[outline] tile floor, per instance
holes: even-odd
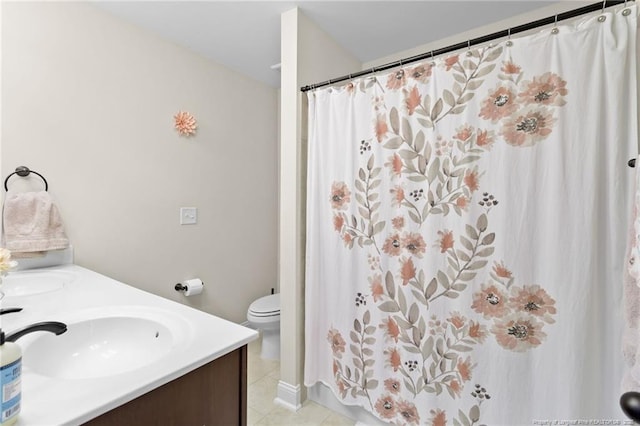
[[[277,405],[273,401],[276,396],[276,391],[280,370],[279,361],[264,360],[260,358],[260,339],[250,343],[248,347],[248,409],[247,422],[249,426],[258,425],[297,426],[352,426],[356,423],[348,418],[332,411],[312,401],[306,401],[300,410],[295,413]]]

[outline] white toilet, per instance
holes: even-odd
[[[254,301],[250,306],[247,313],[247,319],[251,327],[260,331],[262,335],[262,341],[261,358],[266,359],[280,359],[280,298],[279,293],[262,297]]]

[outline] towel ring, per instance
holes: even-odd
[[[28,167],[24,166],[20,166],[15,169],[15,172],[12,173],[8,175],[4,182],[4,185],[5,191],[8,191],[8,187],[7,185],[9,178],[15,174],[22,177],[26,177],[27,176],[31,173],[33,173],[40,177],[43,181],[45,185],[45,191],[48,191],[48,183],[44,177],[42,175],[35,171],[29,169]]]

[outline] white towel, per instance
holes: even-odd
[[[65,248],[69,247],[69,241],[65,233],[61,216],[49,193],[45,191],[35,192],[7,193],[3,210],[3,231],[2,240],[3,246],[14,254],[40,252]]]

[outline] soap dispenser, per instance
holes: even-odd
[[[16,343],[5,341],[5,334],[0,328],[0,426],[9,426],[15,423],[17,420],[21,405],[21,380],[22,352],[20,346]]]

